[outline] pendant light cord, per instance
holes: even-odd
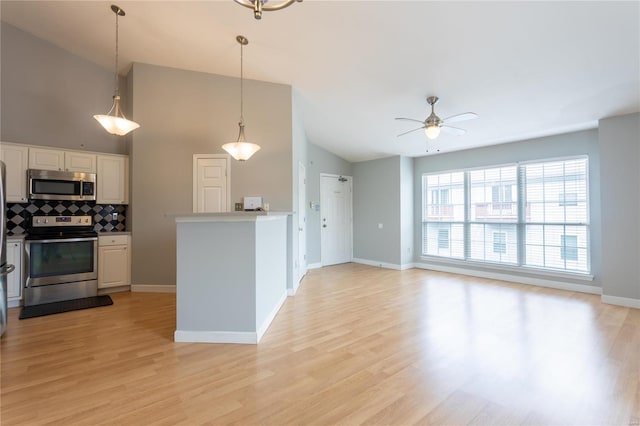
[[[240,90],[241,95],[240,97],[241,99],[240,124],[243,124],[244,120],[243,119],[243,49],[244,45],[240,42],[241,52],[241,62],[240,67],[241,75]]]
[[[114,73],[115,79],[115,96],[119,96],[119,89],[118,68],[118,44],[119,40],[118,33],[119,35],[118,18],[118,12],[115,12],[116,18],[116,32],[115,53],[115,69]]]

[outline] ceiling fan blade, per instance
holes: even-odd
[[[415,119],[400,117],[399,118],[395,118],[395,120],[402,120],[416,122],[424,124],[424,121]]]
[[[458,128],[446,125],[441,125],[440,127],[442,131],[443,131],[450,134],[457,135],[463,135],[467,132],[466,131],[465,129]]]
[[[451,123],[468,120],[474,119],[478,118],[478,114],[471,112],[467,112],[465,113],[457,114],[444,119],[443,122],[446,123]]]
[[[421,127],[405,132],[398,135],[396,136],[399,137],[416,131],[421,130],[425,128],[425,126],[421,126]]]

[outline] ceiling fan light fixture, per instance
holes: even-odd
[[[432,140],[437,138],[439,136],[440,132],[440,127],[436,124],[431,124],[433,125],[428,125],[425,129],[425,131],[427,138]]]
[[[301,2],[304,0],[284,0],[280,1],[272,0],[233,0],[237,3],[248,8],[253,9],[254,13],[254,18],[259,21],[262,17],[262,11],[273,11],[283,9],[291,5],[296,2]]]
[[[127,119],[120,108],[119,83],[118,70],[118,16],[125,16],[125,12],[118,5],[111,5],[111,10],[115,13],[116,19],[116,33],[115,56],[115,93],[113,97],[113,103],[111,108],[107,114],[103,115],[95,115],[93,116],[103,127],[108,133],[120,136],[123,136],[141,126],[137,123]]]

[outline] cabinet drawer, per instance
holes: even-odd
[[[114,235],[104,236],[100,235],[98,240],[99,246],[127,245],[129,242],[129,235]]]

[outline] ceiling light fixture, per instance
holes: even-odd
[[[260,20],[262,17],[262,11],[273,11],[283,9],[291,5],[295,2],[301,2],[304,0],[285,0],[280,2],[267,0],[233,0],[237,3],[248,8],[253,9],[255,19]]]
[[[436,124],[430,124],[425,128],[425,132],[428,139],[435,139],[439,136],[440,132],[440,127]]]
[[[236,39],[240,46],[241,53],[240,58],[240,111],[239,134],[236,142],[225,144],[221,147],[235,159],[239,161],[245,161],[247,160],[260,149],[260,146],[252,143],[246,142],[244,132],[243,107],[243,47],[248,44],[247,38],[241,35],[237,35]]]
[[[125,12],[118,5],[111,5],[111,10],[115,13],[116,19],[116,33],[115,56],[115,90],[113,98],[113,104],[107,115],[95,115],[93,116],[105,129],[109,133],[121,136],[125,135],[131,131],[141,127],[138,123],[126,119],[120,107],[119,83],[118,68],[118,16],[125,16]]]

